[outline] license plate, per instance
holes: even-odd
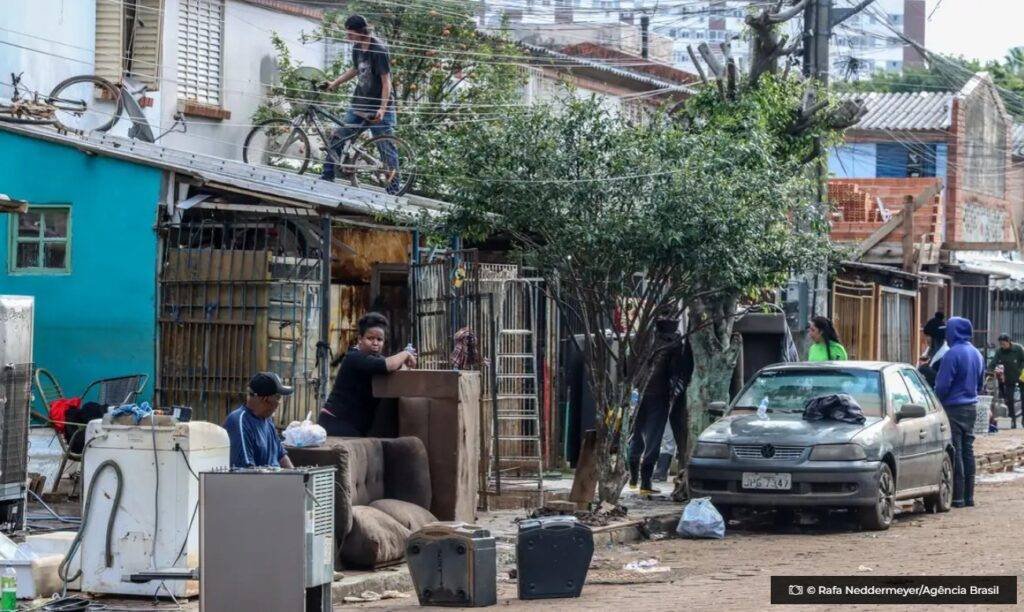
[[[764,473],[744,472],[742,475],[742,488],[748,489],[790,490],[792,485],[790,473]]]

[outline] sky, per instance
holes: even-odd
[[[933,51],[964,56],[970,59],[990,60],[1003,58],[1009,48],[1016,46],[1024,46],[1024,0],[927,0],[927,14],[932,16],[926,24],[925,46]]]

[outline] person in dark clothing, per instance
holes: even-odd
[[[372,379],[374,375],[385,374],[399,370],[404,366],[415,367],[417,358],[412,350],[403,350],[389,357],[383,357],[383,351],[388,323],[387,318],[378,313],[369,313],[358,319],[358,343],[344,355],[333,387],[324,407],[321,411],[318,420],[329,436],[356,437],[365,437],[372,426],[379,401],[372,393]]]
[[[273,421],[273,416],[280,405],[282,398],[293,394],[293,388],[284,385],[279,375],[273,372],[261,372],[254,375],[249,381],[247,399],[243,404],[229,414],[223,425],[228,434],[230,445],[230,465],[235,468],[272,467],[292,468],[293,466],[281,442]]]
[[[636,487],[639,481],[641,494],[654,493],[652,477],[660,452],[665,427],[669,419],[674,396],[672,388],[682,369],[683,340],[678,331],[678,321],[674,319],[663,319],[656,322],[656,330],[658,347],[652,374],[636,414],[628,448],[629,486]]]
[[[352,67],[334,80],[322,86],[329,92],[358,76],[357,84],[344,119],[344,125],[333,132],[330,138],[329,147],[341,160],[347,143],[368,128],[374,136],[391,135],[397,123],[395,101],[391,76],[390,55],[385,43],[371,34],[367,20],[362,15],[352,15],[344,21],[348,40],[352,45]],[[391,169],[393,177],[387,191],[394,192],[398,187],[399,155],[393,142],[385,140],[379,144],[380,153],[387,166]],[[328,158],[324,164],[321,179],[328,181],[335,179],[335,164]]]
[[[1017,428],[1017,415],[1015,397],[1015,391],[1020,389],[1022,408],[1021,417],[1022,427],[1024,427],[1024,383],[1021,379],[1021,375],[1024,370],[1024,346],[1013,342],[1008,334],[1001,334],[998,339],[998,346],[993,357],[988,365],[990,371],[1002,365],[1002,372],[999,386],[1001,395],[1007,407],[1008,413],[1011,419],[1011,428]]]
[[[945,315],[943,311],[937,311],[932,318],[927,321],[923,329],[923,333],[929,338],[930,346],[927,355],[930,357],[939,350],[945,340]]]
[[[929,385],[934,389],[936,382],[936,378],[943,358],[950,348],[948,346],[943,339],[943,342],[938,350],[934,352],[929,349],[930,356],[927,355],[922,358],[922,362],[919,366],[918,369]],[[945,327],[943,327],[943,335],[945,332]]]
[[[973,444],[978,396],[982,391],[985,374],[985,362],[979,351],[972,345],[973,327],[969,320],[953,316],[947,321],[946,338],[949,349],[942,359],[936,379],[935,391],[949,419],[954,451],[954,470],[953,507],[974,506],[974,485],[975,463]]]

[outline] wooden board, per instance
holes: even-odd
[[[594,499],[598,482],[597,475],[596,430],[586,430],[582,443],[569,499],[578,504],[590,504]]]

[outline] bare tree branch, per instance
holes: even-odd
[[[699,76],[704,84],[708,84],[709,81],[705,72],[700,62],[697,58],[694,52],[692,45],[687,45],[687,51],[692,62],[695,66]]]
[[[767,18],[770,23],[785,23],[805,10],[808,0],[800,0],[800,1],[784,11],[766,12]]]
[[[698,45],[698,50],[704,59],[715,78],[720,79],[724,77],[724,67],[720,61],[713,54],[709,46],[706,42],[703,42]]]

